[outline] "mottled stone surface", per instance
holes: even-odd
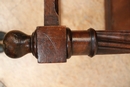
[[[73,57],[66,62],[68,63],[58,64],[38,64],[36,59],[30,54],[29,54],[19,59],[16,60],[8,58],[4,53],[0,55],[0,81],[4,83],[7,87],[130,87],[130,56],[129,54],[125,55],[115,55],[97,56],[93,57],[95,58],[90,58],[87,56],[81,56]],[[0,30],[2,30],[7,32],[15,29],[23,31],[29,34],[30,34],[35,30],[36,26],[43,25],[43,0],[0,0]],[[91,27],[97,29],[104,29],[105,25],[104,24],[104,0],[61,0],[61,20],[62,18],[61,24],[76,30],[87,29]]]
[[[5,83],[0,82],[0,87],[7,87],[3,84]]]

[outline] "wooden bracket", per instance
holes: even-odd
[[[60,21],[59,23],[59,5],[58,0],[44,0],[44,26],[55,26],[59,25]]]

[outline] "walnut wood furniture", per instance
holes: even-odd
[[[118,31],[102,31],[104,30],[99,31],[95,31],[95,30],[91,28],[87,30],[75,31],[71,31],[68,27],[59,25],[59,15],[58,4],[58,0],[44,0],[45,4],[44,15],[44,26],[38,26],[34,32],[33,31],[32,35],[27,35],[21,32],[16,30],[8,32],[4,38],[3,42],[4,46],[4,50],[7,55],[8,56],[12,58],[18,58],[23,56],[28,53],[32,53],[38,60],[38,63],[62,63],[67,61],[71,56],[80,55],[87,55],[91,57],[92,57],[95,55],[115,54],[119,54],[130,53],[130,38],[129,40],[130,35],[130,31],[126,30]]]

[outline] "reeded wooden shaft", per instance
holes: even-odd
[[[130,31],[126,30],[127,31],[97,31],[97,35],[98,45],[98,49],[97,54],[119,54],[126,53],[130,53]]]
[[[80,31],[71,31],[70,29],[63,26],[48,26],[44,27],[37,27],[36,31],[30,36],[23,33],[19,31],[12,31],[6,34],[6,35],[3,42],[4,44],[4,49],[6,54],[10,57],[14,58],[18,58],[23,56],[26,54],[31,52],[37,58],[39,63],[55,63],[66,62],[68,58],[69,58],[74,55],[87,55],[91,57],[92,57],[97,54],[102,54],[100,55],[107,54],[115,54],[130,53],[130,38],[129,40],[130,35],[130,31],[96,31],[93,29],[84,30]]]

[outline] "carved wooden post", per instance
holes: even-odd
[[[74,55],[87,55],[91,57],[92,57],[97,54],[99,55],[108,54],[115,54],[130,53],[130,38],[129,40],[130,35],[130,31],[96,31],[93,29],[78,31],[72,31],[64,26],[41,26],[42,27],[37,27],[36,31],[30,36],[23,33],[19,31],[12,31],[6,34],[6,35],[3,42],[4,44],[5,53],[10,57],[14,58],[18,58],[23,56],[26,54],[31,52],[38,60],[39,63],[59,63],[66,62],[67,59]]]

